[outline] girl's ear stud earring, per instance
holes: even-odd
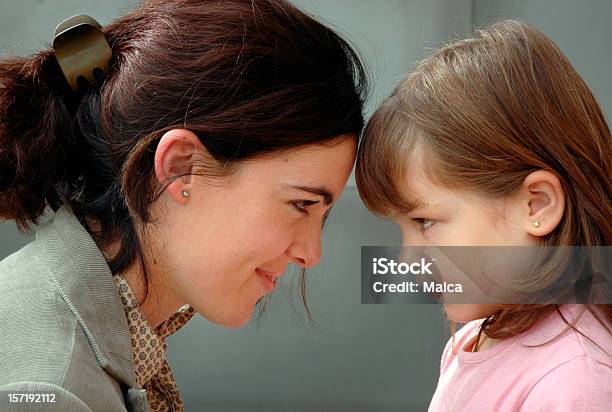
[[[182,190],[182,196],[186,198],[189,196],[189,192],[186,190]]]
[[[533,222],[533,226],[536,228],[539,228],[540,226],[540,222],[537,220]]]

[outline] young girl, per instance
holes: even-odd
[[[474,37],[444,47],[425,59],[408,75],[369,120],[358,155],[356,176],[359,192],[367,207],[377,214],[392,217],[402,228],[404,245],[585,246],[611,245],[612,238],[611,210],[612,142],[609,128],[591,91],[553,42],[536,29],[516,21],[504,21],[477,32]],[[452,322],[468,323],[447,343],[442,356],[440,378],[429,411],[612,411],[612,333],[612,305],[543,305],[447,304],[444,309]]]

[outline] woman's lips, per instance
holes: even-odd
[[[272,273],[274,272],[269,272],[256,268],[255,271],[260,279],[267,293],[271,292],[275,289],[276,285],[276,278],[283,273],[278,274]]]

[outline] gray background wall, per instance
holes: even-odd
[[[401,233],[392,223],[375,218],[361,205],[352,178],[330,219],[324,238],[325,249],[321,264],[309,273],[309,301],[315,320],[314,324],[306,324],[297,294],[289,292],[289,282],[285,282],[273,296],[265,318],[240,329],[224,329],[197,317],[169,340],[168,357],[184,398],[187,411],[209,410],[224,411],[418,411],[426,408],[437,382],[440,353],[449,334],[440,307],[436,305],[360,305],[359,254],[361,245],[381,245],[399,242]],[[612,2],[607,0],[542,0],[538,1],[466,0],[401,1],[396,0],[294,0],[297,5],[322,18],[348,37],[359,48],[371,71],[374,89],[367,110],[369,114],[407,70],[431,49],[450,39],[468,35],[472,27],[505,18],[519,18],[539,27],[559,45],[594,91],[609,119],[612,113],[612,53],[608,43],[612,40]],[[56,24],[72,14],[89,13],[104,24],[129,9],[135,2],[124,0],[71,0],[43,1],[0,1],[0,53],[28,54],[50,41]],[[32,239],[17,232],[13,222],[0,223],[0,259]],[[294,305],[288,303],[293,295]]]

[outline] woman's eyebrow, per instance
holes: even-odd
[[[324,203],[327,205],[333,204],[334,198],[330,190],[323,186],[316,187],[297,185],[281,184],[282,187],[286,189],[295,189],[324,197]]]

